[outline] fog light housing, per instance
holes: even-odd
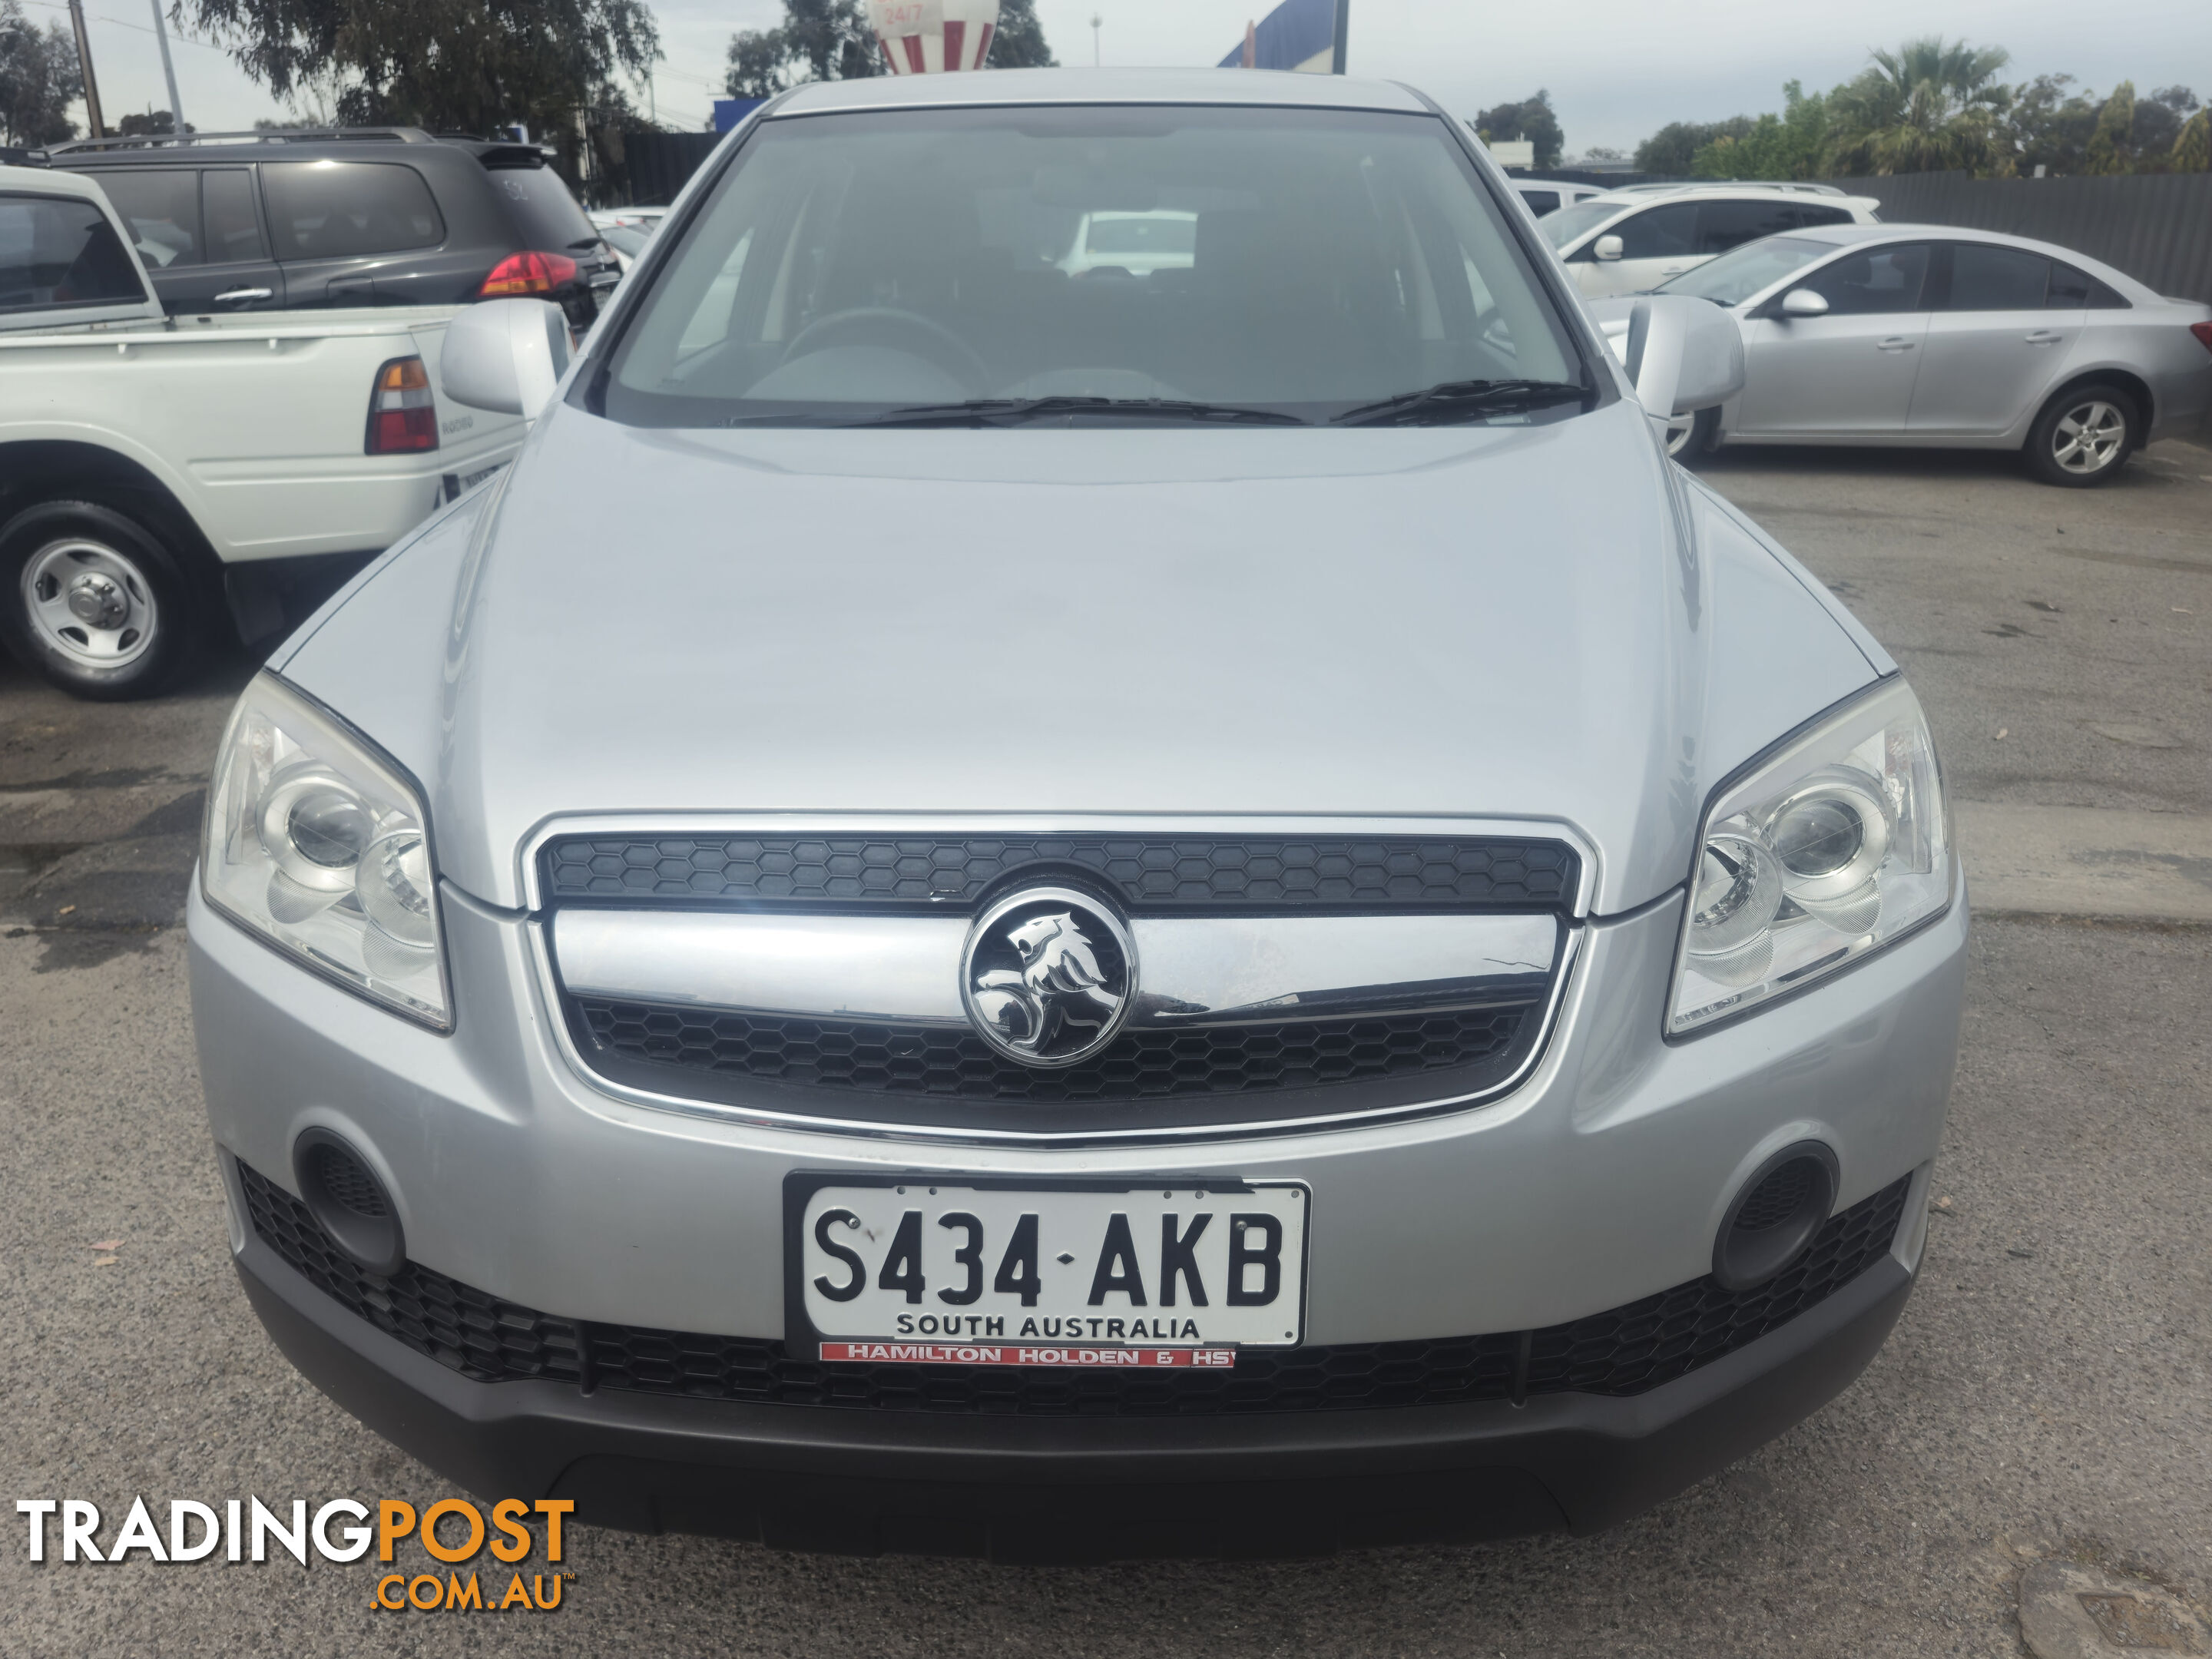
[[[387,1188],[366,1159],[342,1137],[326,1129],[311,1128],[301,1133],[294,1145],[294,1171],[303,1202],[332,1242],[365,1271],[386,1278],[397,1273],[405,1262],[404,1243],[397,1208]]]
[[[1838,1166],[1832,1151],[1819,1142],[1805,1141],[1786,1147],[1765,1161],[1741,1187],[1722,1222],[1714,1246],[1712,1276],[1723,1289],[1734,1292],[1752,1290],[1780,1274],[1801,1257],[1831,1216],[1838,1185]]]

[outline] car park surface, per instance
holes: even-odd
[[[1704,476],[1778,534],[1894,649],[1926,697],[1961,814],[1979,902],[1962,1058],[1924,1279],[1885,1352],[1840,1400],[1761,1452],[1613,1534],[1454,1549],[1401,1549],[1317,1563],[1012,1569],[896,1558],[854,1560],[576,1526],[574,1583],[558,1614],[471,1627],[486,1652],[568,1652],[642,1643],[668,1653],[1469,1651],[1522,1654],[1969,1655],[2016,1659],[2014,1584],[2023,1565],[2049,1555],[2129,1569],[2207,1601],[2212,1511],[2196,1470],[2212,1452],[2212,1334],[2204,1311],[2203,990],[2212,890],[2185,872],[2212,856],[2212,691],[2198,671],[2212,591],[2212,450],[2158,444],[2106,491],[2056,495],[1992,454],[1798,450],[1724,452]],[[114,1519],[129,1495],[404,1498],[421,1506],[455,1491],[313,1390],[258,1334],[228,1264],[182,990],[181,912],[208,757],[252,663],[235,658],[175,698],[121,708],[73,703],[0,663],[0,860],[15,870],[0,938],[0,1151],[9,1396],[0,1448],[21,1490],[89,1495]],[[100,1644],[174,1651],[415,1652],[453,1639],[435,1626],[371,1610],[362,1568],[31,1568],[15,1547],[0,1556],[0,1631],[10,1652],[56,1655]],[[2027,838],[2072,813],[2119,827],[2023,887],[2000,885],[1977,823]],[[2161,881],[2162,915],[2104,923],[2120,894]],[[2132,827],[2166,825],[2166,862]],[[112,1267],[84,1245],[122,1236]]]

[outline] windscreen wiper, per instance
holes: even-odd
[[[912,406],[843,424],[868,427],[908,427],[985,425],[1012,425],[1057,417],[1091,416],[1148,417],[1206,424],[1306,425],[1303,418],[1279,410],[1177,399],[1108,398],[1101,396],[1055,395],[1023,398],[976,398],[952,404]]]
[[[1522,379],[1450,381],[1356,407],[1331,418],[1336,424],[1443,424],[1480,418],[1490,415],[1516,412],[1586,399],[1590,394],[1587,387],[1570,383]]]

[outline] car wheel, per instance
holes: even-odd
[[[1717,423],[1718,410],[1709,408],[1671,421],[1666,431],[1665,450],[1669,459],[1687,465],[1711,450]]]
[[[2051,400],[2039,416],[2027,441],[2027,453],[2034,470],[2045,482],[2065,487],[2087,487],[2105,483],[2119,471],[2136,445],[2138,419],[2133,398],[2118,387],[2106,384],[2090,384],[2069,389]]]
[[[154,695],[183,668],[197,645],[200,606],[177,561],[149,524],[136,514],[88,500],[57,500],[30,507],[0,527],[0,633],[20,659],[59,688],[88,700],[121,701]]]

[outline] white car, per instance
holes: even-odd
[[[1823,226],[1879,223],[1876,199],[1847,195],[1835,186],[1773,185],[1634,186],[1600,194],[1545,216],[1540,225],[1585,295],[1595,298],[1647,291],[1724,252],[1769,235]]]
[[[301,618],[364,562],[515,454],[526,428],[521,419],[448,404],[438,386],[446,325],[466,307],[391,307],[166,317],[131,237],[92,176],[0,166],[0,637],[26,665],[75,695],[108,699],[149,696],[170,678],[226,610],[242,640],[264,640]]]
[[[1601,186],[1555,180],[1532,179],[1514,179],[1513,188],[1528,207],[1532,215],[1540,217],[1607,192]]]
[[[626,276],[668,213],[666,207],[656,206],[592,210],[586,216],[616,258],[620,271]]]
[[[1146,276],[1158,270],[1190,270],[1194,264],[1199,215],[1195,211],[1152,210],[1146,211],[1097,211],[1084,214],[1067,253],[1058,262],[1060,269],[1074,276],[1096,275]]]

